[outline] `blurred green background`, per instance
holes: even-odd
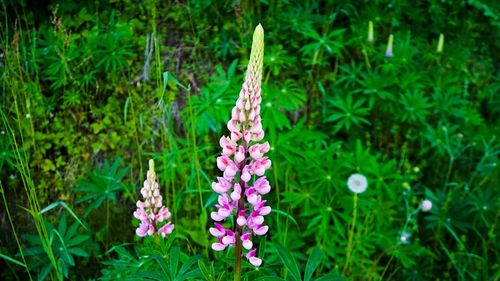
[[[500,88],[500,4],[496,1],[342,1],[15,1],[1,0],[0,47],[0,174],[2,202],[0,206],[0,277],[4,280],[129,280],[231,280],[231,253],[215,253],[209,248],[214,239],[208,234],[216,194],[210,186],[219,174],[216,164],[219,137],[228,132],[225,126],[240,90],[250,52],[252,31],[259,22],[265,29],[262,118],[273,166],[267,174],[273,190],[265,197],[274,211],[266,219],[271,231],[258,243],[264,263],[258,270],[245,263],[245,280],[330,280],[500,280],[499,218]],[[173,237],[159,244],[134,237],[138,222],[132,217],[150,158],[155,159],[160,186],[176,227]],[[352,193],[347,187],[347,177],[358,172],[368,177],[368,191],[357,196],[356,212]],[[394,34],[393,57],[384,56],[390,34]],[[424,213],[419,206],[424,199],[432,200],[432,209]],[[367,40],[370,20],[374,27],[374,40]],[[443,49],[437,48],[440,33],[444,39]],[[316,271],[307,265],[318,259]]]

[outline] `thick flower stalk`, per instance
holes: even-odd
[[[253,37],[252,49],[245,80],[227,126],[230,132],[230,136],[224,136],[219,140],[222,151],[221,155],[217,158],[217,166],[223,173],[212,185],[213,190],[219,194],[216,211],[211,213],[211,217],[215,222],[215,226],[209,232],[218,239],[212,246],[215,251],[221,251],[230,246],[234,246],[236,258],[235,271],[235,279],[241,267],[242,247],[249,251],[244,255],[253,266],[261,266],[262,260],[256,256],[256,250],[252,241],[252,237],[265,235],[269,228],[264,222],[264,217],[272,211],[261,196],[270,192],[270,184],[264,175],[266,170],[270,168],[271,162],[264,154],[270,150],[269,142],[259,143],[264,137],[260,116],[262,68],[263,64],[264,32],[262,25],[257,25]],[[229,218],[235,220],[235,229],[226,228],[223,224]]]
[[[171,215],[167,207],[163,205],[158,182],[156,180],[156,174],[154,170],[154,161],[149,159],[149,169],[147,172],[147,178],[144,182],[143,188],[141,190],[144,201],[139,200],[136,204],[137,208],[133,216],[141,221],[140,226],[136,229],[136,233],[139,237],[152,236],[156,232],[164,238],[173,231],[174,225],[170,222],[166,222]]]

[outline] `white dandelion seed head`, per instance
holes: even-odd
[[[431,201],[427,199],[426,199],[422,202],[421,207],[421,208],[423,212],[427,212],[431,210],[432,206],[432,201]]]
[[[29,114],[30,113],[26,114],[26,118],[28,119],[32,116]]]
[[[348,179],[347,183],[348,187],[352,192],[357,193],[363,193],[366,189],[368,185],[367,179],[364,175],[357,173],[356,174],[352,174]]]

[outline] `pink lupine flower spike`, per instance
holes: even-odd
[[[257,267],[261,265],[262,260],[256,256],[256,250],[252,241],[252,237],[265,235],[270,228],[265,224],[264,217],[271,212],[271,208],[265,205],[266,201],[261,197],[269,192],[271,188],[269,182],[264,175],[271,166],[271,161],[265,155],[270,149],[269,142],[259,143],[264,137],[260,115],[261,101],[261,83],[263,59],[264,33],[262,26],[258,25],[255,30],[253,37],[252,49],[245,80],[227,126],[230,132],[230,136],[223,136],[219,143],[223,152],[217,159],[217,166],[221,171],[223,176],[218,178],[212,185],[213,190],[219,194],[218,203],[215,211],[211,213],[211,218],[216,222],[214,227],[210,229],[210,233],[218,240],[212,244],[212,250],[219,251],[234,246],[236,255],[235,274],[235,280],[241,269],[241,257],[245,256],[251,264]],[[222,225],[229,218],[234,219],[235,230],[227,229]],[[243,248],[247,250],[246,254],[241,253]]]
[[[156,180],[156,174],[154,170],[154,161],[149,159],[149,169],[147,173],[147,178],[144,182],[143,188],[141,189],[141,193],[145,201],[137,201],[137,208],[133,216],[141,221],[140,226],[136,229],[136,233],[139,237],[152,236],[156,232],[164,238],[173,231],[174,225],[170,222],[164,223],[170,218],[171,214],[168,209],[168,208],[163,205],[158,182]]]

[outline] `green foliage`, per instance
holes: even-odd
[[[126,191],[127,187],[122,182],[123,179],[128,172],[128,167],[120,167],[122,163],[121,159],[117,158],[111,165],[106,159],[101,167],[97,167],[87,175],[87,178],[81,179],[78,181],[78,185],[74,187],[74,190],[78,192],[84,192],[86,195],[77,200],[77,203],[81,203],[91,201],[84,213],[85,218],[94,210],[98,208],[107,200],[116,204],[117,198],[117,192],[122,191]]]
[[[190,257],[182,254],[178,246],[170,247],[172,239],[160,242],[160,251],[155,247],[151,247],[156,243],[135,248],[135,253],[129,252],[124,245],[115,246],[105,254],[116,253],[116,258],[103,262],[106,266],[102,271],[102,275],[98,280],[141,280],[145,278],[152,280],[163,280],[176,281],[187,280],[201,276],[200,272],[195,266],[201,257],[197,256]]]
[[[250,50],[251,30],[260,22],[266,31],[261,115],[273,165],[267,176],[273,189],[265,198],[274,211],[265,219],[271,231],[255,244],[264,263],[258,270],[244,261],[245,280],[496,280],[500,278],[498,222],[500,206],[499,191],[500,79],[498,68],[500,43],[491,36],[499,33],[500,6],[495,1],[421,1],[367,1],[167,1],[119,1],[49,1],[42,6],[19,1],[1,2],[0,105],[0,179],[7,221],[0,235],[1,255],[9,268],[0,273],[0,279],[10,280],[20,273],[19,279],[87,279],[228,280],[233,273],[231,253],[212,253],[207,232],[208,215],[216,198],[209,185],[217,174],[215,161],[220,152],[218,145],[241,87]],[[144,178],[146,159],[155,158],[162,195],[172,214],[177,240],[138,240],[134,235],[135,220],[132,216]],[[354,198],[345,183],[353,172],[367,176],[368,190]],[[393,58],[384,57],[388,35],[394,34]],[[434,203],[429,213],[420,209],[424,198]],[[369,20],[374,24],[374,41],[367,41]],[[444,34],[444,50],[437,52],[438,35]],[[71,218],[54,211],[58,205],[66,208]],[[97,256],[94,241],[105,254]]]
[[[45,222],[49,237],[50,245],[57,261],[57,271],[63,276],[68,278],[70,267],[76,266],[75,257],[85,258],[89,259],[90,253],[85,249],[91,247],[90,235],[86,234],[82,234],[78,232],[80,224],[76,221],[72,224],[68,226],[67,215],[63,214],[56,229],[49,221]],[[54,269],[44,249],[43,242],[38,235],[26,234],[22,237],[28,242],[29,246],[24,250],[24,254],[28,259],[28,268],[38,272],[38,280],[45,280]]]

